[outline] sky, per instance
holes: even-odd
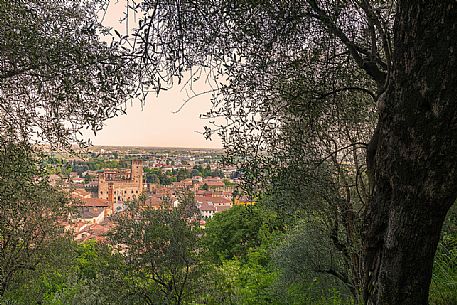
[[[160,92],[159,97],[151,93],[143,108],[138,101],[127,107],[127,114],[106,121],[105,126],[96,136],[87,134],[94,145],[112,146],[139,146],[172,147],[211,148],[222,148],[221,140],[214,135],[212,141],[206,140],[201,133],[209,122],[198,117],[210,109],[210,94],[201,95],[190,100],[179,112],[175,113],[188,98],[187,92],[179,87],[175,87],[170,90]],[[125,26],[118,21],[122,18],[125,7],[126,0],[110,1],[110,6],[104,18],[104,24],[117,29],[121,34],[126,32]],[[131,19],[130,24],[135,23]]]
[[[172,90],[161,92],[158,97],[154,96],[149,96],[142,110],[142,108],[139,102],[135,102],[127,107],[127,114],[105,121],[105,127],[98,133],[96,137],[91,136],[92,143],[95,145],[111,146],[139,146],[172,147],[211,148],[222,148],[221,140],[215,137],[211,141],[206,140],[201,133],[204,129],[204,126],[209,124],[208,121],[199,118],[200,115],[210,109],[210,95],[202,95],[191,100],[177,113],[172,113],[180,108],[186,99],[187,95],[178,88],[173,88]]]

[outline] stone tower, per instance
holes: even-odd
[[[114,193],[114,184],[113,182],[109,182],[108,185],[108,201],[110,202],[112,213],[114,213],[114,200],[115,202]]]
[[[132,160],[131,167],[131,176],[132,182],[133,182],[138,185],[139,189],[142,190],[143,188],[143,161],[141,160]]]

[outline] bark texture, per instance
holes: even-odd
[[[457,196],[457,67],[456,59],[457,45],[457,2],[453,0],[398,0],[395,30],[393,68],[387,80],[386,103],[379,119],[374,160],[368,160],[373,174],[373,189],[370,205],[365,216],[364,257],[365,281],[364,286],[364,299],[367,304],[427,304],[434,257],[445,215]]]

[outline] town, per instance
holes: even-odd
[[[180,204],[179,196],[187,192],[194,196],[196,205],[200,213],[200,225],[204,227],[208,219],[212,218],[214,214],[224,211],[235,205],[246,205],[253,204],[252,199],[240,193],[238,186],[240,182],[240,174],[233,165],[223,165],[221,151],[205,149],[178,149],[111,147],[92,147],[79,157],[69,156],[50,157],[48,167],[52,173],[49,178],[52,185],[59,187],[71,193],[72,205],[77,211],[66,224],[66,229],[74,233],[74,239],[81,242],[92,239],[103,242],[106,234],[113,226],[111,216],[124,211],[130,202],[138,202],[142,208],[158,209],[176,207]]]

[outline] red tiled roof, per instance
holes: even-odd
[[[223,197],[212,197],[200,196],[196,196],[195,199],[197,203],[205,203],[223,205],[229,205],[231,204],[231,200],[228,199]]]
[[[199,208],[200,211],[216,211],[216,207],[207,203],[206,204],[205,202],[201,204]]]
[[[84,189],[76,189],[71,192],[71,196],[75,198],[83,198],[89,196],[90,196],[90,192],[89,192]]]
[[[144,205],[145,206],[149,207],[160,208],[163,203],[162,199],[159,197],[162,197],[158,195],[155,195],[151,196],[145,200]]]
[[[107,225],[99,224],[94,224],[90,226],[89,231],[93,234],[97,236],[98,235],[102,235],[107,233],[110,229],[111,228]]]
[[[110,205],[108,200],[106,200],[98,198],[83,198],[79,200],[81,200],[81,203],[77,202],[75,202],[75,206],[92,207],[109,207]]]
[[[226,185],[221,181],[205,181],[203,182],[209,186],[207,187],[222,187]]]

